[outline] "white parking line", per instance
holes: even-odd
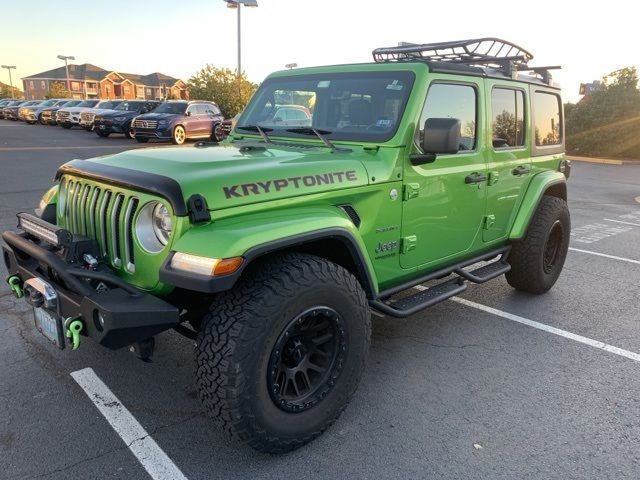
[[[506,319],[557,335],[599,349],[639,362],[640,362],[640,354],[626,350],[595,340],[560,329],[516,315],[461,298],[453,296],[452,300],[458,303],[496,315]]]
[[[486,312],[537,329],[563,337],[586,345],[618,355],[635,361],[640,363],[640,354],[613,346],[590,338],[579,335],[513,314],[458,297],[452,297],[451,300],[460,304]],[[427,290],[425,286],[419,285],[413,288],[420,291]]]
[[[597,252],[569,247],[569,250],[584,253],[603,257],[626,262],[636,264],[640,264],[640,261],[632,259],[611,255],[606,254]]]
[[[636,223],[629,222],[618,220],[606,218],[603,219],[606,221],[607,221],[619,223],[629,225],[636,226],[640,227],[640,224]]]
[[[180,470],[151,437],[135,418],[122,404],[118,399],[100,379],[91,368],[86,368],[70,374],[85,392],[96,407],[122,439],[145,469],[154,480],[187,480]]]

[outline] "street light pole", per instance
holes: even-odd
[[[9,74],[10,86],[10,96],[13,97],[14,93],[14,89],[13,87],[11,71],[12,69],[16,69],[16,67],[14,64],[13,66],[7,65],[3,65],[0,67],[7,69]]]
[[[71,91],[69,75],[68,64],[68,60],[75,60],[75,56],[70,56],[58,55],[57,58],[61,60],[64,60],[65,63],[66,81],[67,86],[67,90],[70,94]]]
[[[247,7],[257,7],[258,5],[257,0],[224,0],[227,4],[227,8],[233,8],[237,9],[237,67],[238,89],[238,94],[241,104],[242,102],[241,83],[242,77],[241,54],[241,6],[243,5]]]

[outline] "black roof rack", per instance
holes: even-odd
[[[533,55],[521,47],[501,39],[488,37],[484,38],[435,43],[423,44],[404,44],[400,46],[375,49],[372,53],[376,63],[408,61],[445,62],[472,66],[487,67],[499,70],[509,77],[514,77],[517,71],[534,70],[527,66],[529,61],[533,59]]]

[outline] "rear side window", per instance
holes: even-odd
[[[501,88],[493,88],[491,99],[492,117],[492,140],[494,148],[509,148],[524,146],[524,93],[520,90]]]
[[[461,121],[461,134],[460,151],[474,150],[476,143],[476,104],[476,90],[471,86],[465,85],[437,83],[430,86],[420,120],[417,142],[420,146],[424,137],[424,125],[426,120],[430,118],[455,118]]]
[[[559,96],[551,93],[543,92],[535,92],[533,97],[534,105],[535,145],[539,146],[558,145],[562,143],[561,105]]]

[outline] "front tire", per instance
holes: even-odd
[[[39,114],[38,118],[38,122],[42,125],[46,125],[47,123],[44,119],[42,115],[43,114]]]
[[[568,250],[571,228],[569,211],[566,201],[560,198],[549,196],[544,196],[541,201],[528,228],[526,235],[521,241],[514,243],[509,259],[512,269],[505,275],[508,283],[517,290],[538,294],[546,293],[556,282],[562,270]]]
[[[142,143],[147,143],[149,140],[150,139],[146,137],[142,137],[136,136],[135,139],[137,142]]]
[[[100,137],[105,138],[109,137],[110,133],[111,132],[105,132],[98,130],[96,130],[96,134]]]
[[[264,261],[245,275],[233,290],[217,295],[203,319],[196,345],[197,384],[201,400],[210,415],[226,432],[261,452],[280,453],[298,448],[322,434],[339,416],[355,392],[364,368],[370,340],[370,313],[365,294],[354,276],[342,267],[318,257],[301,254],[285,254],[278,257]]]
[[[172,143],[176,145],[183,145],[186,139],[186,133],[184,127],[180,125],[178,125],[174,128],[172,138]]]

